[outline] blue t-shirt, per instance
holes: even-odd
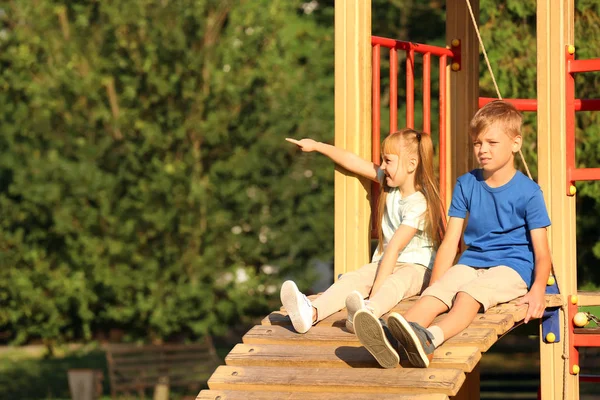
[[[450,217],[465,218],[469,213],[469,218],[463,239],[468,247],[460,257],[459,264],[482,268],[504,265],[517,271],[529,288],[533,280],[534,260],[533,248],[529,231],[549,226],[550,222],[540,186],[518,171],[512,179],[503,186],[492,188],[485,183],[481,169],[476,169],[458,178],[454,191],[448,214]]]

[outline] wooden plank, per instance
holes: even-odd
[[[268,326],[258,325],[250,329],[243,337],[243,343],[250,344],[262,343],[267,344],[287,344],[304,345],[327,346],[352,346],[357,347],[361,346],[357,338],[354,334],[348,332],[344,329],[336,327],[322,327],[316,326],[312,328],[305,334],[299,334],[293,331],[291,327],[283,326]]]
[[[299,346],[263,344],[237,344],[225,359],[227,366],[279,366],[284,367],[288,366],[320,368],[369,368],[378,367],[376,360],[364,347],[334,346]],[[482,356],[477,347],[456,347],[444,345],[436,349],[430,368],[450,368],[459,369],[465,372],[471,372]]]
[[[494,329],[486,328],[479,329],[477,328],[467,328],[460,333],[446,341],[445,344],[455,346],[475,346],[482,352],[486,351],[497,341],[498,337]]]
[[[600,305],[600,293],[598,292],[585,292],[579,291],[577,295],[578,295],[578,305],[581,306],[595,306]]]
[[[490,315],[496,314],[509,315],[513,318],[513,322],[516,323],[522,321],[525,317],[527,312],[528,304],[518,305],[514,301],[512,302],[498,305],[487,310],[485,314]]]
[[[365,400],[365,394],[332,392],[318,393],[294,392],[275,392],[253,391],[214,390],[202,390],[199,394],[196,400],[279,400],[283,399],[290,400]],[[407,395],[389,394],[377,394],[377,400],[449,400],[448,396],[443,394],[411,394]]]
[[[257,325],[250,329],[243,337],[243,343],[248,344],[273,344],[323,346],[342,346],[361,347],[360,343],[355,335],[346,331],[345,329],[334,327],[314,327],[304,334],[298,334],[289,327],[283,326],[269,326]],[[497,335],[494,329],[486,328],[482,329],[474,328],[467,328],[456,336],[448,340],[446,343],[453,346],[476,346],[483,352],[488,350],[497,340]]]
[[[502,335],[507,332],[514,327],[514,323],[512,315],[500,314],[478,314],[474,320],[469,326],[469,328],[487,328],[494,329],[498,336]]]
[[[465,375],[462,371],[455,369],[439,369],[435,368],[417,369],[350,368],[345,370],[341,376],[339,369],[331,368],[258,367],[244,367],[220,366],[211,377],[208,382],[209,389],[226,390],[254,390],[275,391],[330,392],[395,393],[407,394],[414,393],[441,393],[451,396],[457,393],[465,379]]]

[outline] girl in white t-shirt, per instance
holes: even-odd
[[[297,332],[305,334],[314,324],[346,306],[348,311],[346,326],[350,332],[354,332],[353,321],[354,314],[360,309],[367,309],[377,317],[382,316],[404,298],[419,294],[428,284],[434,253],[441,241],[445,227],[444,212],[433,167],[433,146],[430,135],[410,129],[403,129],[389,135],[382,144],[382,162],[379,166],[345,150],[309,139],[296,140],[287,138],[305,152],[317,151],[327,156],[348,171],[380,183],[381,191],[377,213],[377,229],[379,233],[379,245],[370,263],[355,271],[346,273],[315,300],[311,302],[298,289],[295,283],[289,280],[283,283],[280,294],[281,300]]]

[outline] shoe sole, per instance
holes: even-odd
[[[353,321],[354,316],[358,310],[363,309],[362,305],[363,303],[363,299],[361,295],[357,292],[351,292],[347,297],[345,303],[348,313],[345,325],[347,330],[351,333],[355,333]],[[356,309],[351,317],[349,309]]]
[[[381,324],[375,316],[369,312],[364,310],[359,310],[354,317],[354,325],[358,339],[361,343],[375,358],[381,367],[389,369],[399,366],[399,358],[398,354],[393,348],[386,337]]]
[[[406,319],[397,313],[393,313],[388,316],[387,324],[389,329],[392,334],[400,343],[405,349],[407,354],[409,363],[414,367],[421,368],[427,368],[429,365],[429,359],[419,339]]]
[[[283,283],[280,294],[281,301],[290,319],[295,330],[299,333],[306,333],[313,324],[306,324],[299,311],[300,307],[304,300],[295,283],[290,281],[287,281]]]

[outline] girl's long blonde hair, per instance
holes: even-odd
[[[418,164],[415,173],[415,189],[423,194],[427,203],[424,231],[432,241],[434,248],[438,248],[445,233],[445,222],[443,205],[439,191],[439,185],[434,173],[434,158],[433,143],[429,134],[419,132],[412,129],[406,128],[390,134],[382,143],[382,154],[398,154],[400,161],[404,156],[417,155]],[[381,185],[377,211],[376,229],[379,239],[378,252],[383,252],[383,236],[382,223],[385,211],[387,195],[391,188],[387,186],[385,179]]]

